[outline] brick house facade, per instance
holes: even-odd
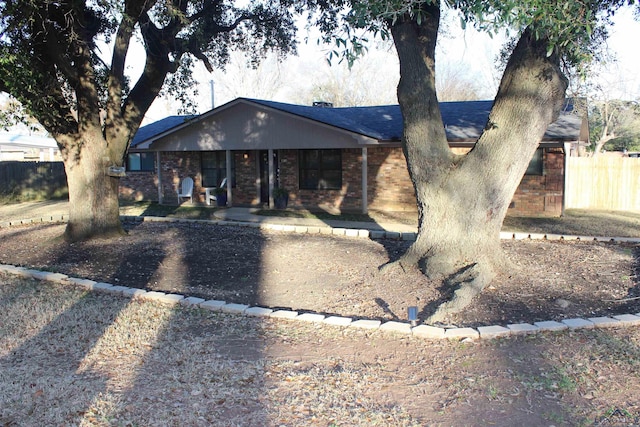
[[[322,209],[332,211],[360,211],[362,206],[362,154],[356,149],[347,149],[342,151],[343,170],[342,175],[342,188],[335,190],[305,190],[299,188],[298,150],[282,150],[278,153],[279,185],[290,192],[289,208]],[[404,155],[400,147],[387,148],[368,149],[368,175],[367,200],[369,209],[385,211],[412,211],[416,209],[415,194],[406,166]],[[560,148],[543,149],[542,175],[525,175],[515,194],[508,213],[515,215],[558,216],[562,213],[564,172],[564,154]],[[176,192],[181,178],[188,176],[194,178],[194,202],[205,203],[199,152],[162,152],[161,157],[163,204],[178,204]],[[261,202],[256,180],[256,153],[232,152],[236,168],[233,201],[234,206],[259,206],[267,202]],[[157,172],[148,172],[128,172],[126,177],[121,179],[120,192],[121,199],[159,201]]]
[[[268,196],[273,187],[285,188],[290,192],[289,207],[341,211],[393,210],[416,210],[415,193],[407,170],[406,161],[397,136],[384,140],[373,131],[363,137],[360,129],[346,129],[343,123],[332,124],[326,117],[335,110],[344,116],[344,109],[324,109],[266,102],[240,99],[204,115],[198,119],[170,129],[134,145],[133,152],[146,152],[153,156],[154,166],[146,171],[129,170],[126,177],[121,179],[120,196],[127,199],[158,201],[167,204],[178,204],[176,192],[181,179],[187,176],[194,178],[194,203],[205,203],[203,155],[214,152],[225,153],[232,163],[232,187],[227,191],[233,206],[274,206]],[[540,143],[538,170],[524,176],[510,206],[509,214],[520,215],[560,216],[563,210],[566,140]],[[303,185],[302,150],[339,152],[341,177],[332,179],[340,185],[313,188]],[[461,154],[470,150],[473,142],[453,142],[452,151]],[[402,132],[389,127],[386,131],[394,135]]]

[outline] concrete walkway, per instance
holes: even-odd
[[[231,208],[216,211],[214,215],[219,219],[223,220],[267,224],[273,224],[303,226],[312,227],[326,227],[352,229],[358,229],[376,231],[389,231],[405,233],[417,233],[417,227],[398,223],[381,223],[332,220],[324,220],[312,218],[301,218],[270,216],[257,215],[253,213],[258,209],[252,208],[243,208],[233,207]]]
[[[313,227],[325,227],[368,230],[373,231],[384,231],[406,233],[417,233],[417,226],[410,226],[405,224],[395,223],[357,222],[352,221],[322,220],[311,218],[299,218],[255,215],[257,208],[249,208],[233,207],[215,211],[214,216],[219,220],[269,224],[291,225]],[[0,205],[0,223],[24,220],[67,216],[69,212],[68,201],[64,200],[57,201],[52,201],[30,202]],[[139,216],[142,212],[132,207],[124,207],[120,209],[122,215]]]

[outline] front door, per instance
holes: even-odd
[[[260,204],[269,204],[269,150],[261,150],[259,153],[259,171],[260,193]],[[273,152],[274,178],[274,185],[277,186],[279,181],[278,153],[275,149]]]

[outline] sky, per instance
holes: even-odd
[[[344,92],[338,101],[362,105],[396,103],[395,90],[399,76],[397,56],[389,44],[377,49],[370,49],[369,54],[349,72],[345,66],[327,65],[326,56],[331,46],[316,46],[314,34],[301,33],[300,37],[309,36],[309,44],[300,43],[298,56],[289,58],[282,64],[272,59],[268,60],[255,71],[245,70],[241,53],[224,71],[217,70],[210,74],[199,64],[196,70],[200,95],[197,99],[198,113],[206,112],[212,108],[211,80],[214,88],[213,99],[216,107],[241,96],[294,103],[308,104],[336,91]],[[490,38],[486,33],[479,33],[469,26],[463,31],[457,23],[457,18],[453,16],[446,26],[446,34],[439,36],[439,45],[436,58],[437,68],[436,74],[440,76],[452,76],[473,82],[481,98],[491,99],[496,92],[500,77],[494,65],[505,37]],[[623,9],[617,12],[607,45],[618,61],[601,66],[593,75],[608,97],[621,99],[640,99],[640,56],[635,42],[640,37],[640,22],[634,20],[632,9]],[[144,124],[178,113],[178,105],[170,99],[157,99],[145,118]],[[134,52],[132,57],[144,57],[143,51]],[[133,73],[142,66],[133,64]]]

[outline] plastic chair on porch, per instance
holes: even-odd
[[[189,198],[191,203],[193,203],[193,198],[192,196],[194,183],[192,177],[185,177],[182,181],[177,191],[178,203],[180,203],[181,198]]]

